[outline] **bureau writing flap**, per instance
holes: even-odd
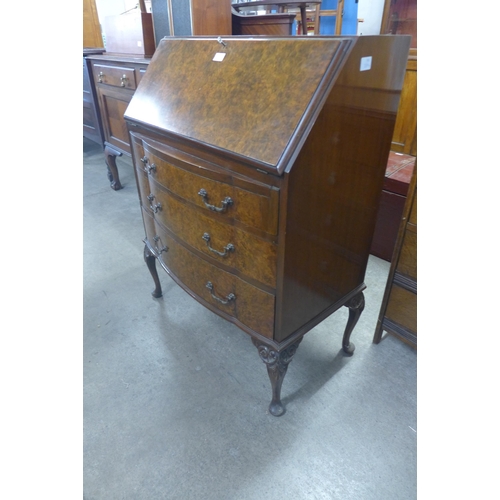
[[[166,37],[160,42],[147,71],[125,113],[126,120],[142,123],[173,135],[181,136],[253,161],[271,171],[282,173],[288,161],[294,154],[313,123],[341,68],[353,42],[351,38],[315,37],[254,38],[238,37],[196,37],[184,38]]]

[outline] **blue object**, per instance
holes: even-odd
[[[341,34],[344,35],[357,35],[358,0],[344,0],[342,27]],[[327,16],[321,17],[320,26],[320,35],[333,35],[335,31],[336,16]],[[320,10],[336,10],[338,0],[323,0],[321,4]]]

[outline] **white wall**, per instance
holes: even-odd
[[[358,28],[357,35],[376,35],[380,34],[381,24],[385,0],[358,0],[358,19],[364,19],[364,22],[358,22]]]
[[[137,2],[128,0],[96,0],[96,6],[98,13],[101,26],[104,22],[104,18],[108,16],[118,15],[130,8],[134,7]]]
[[[96,0],[96,7],[98,14],[99,20],[103,34],[104,41],[105,39],[104,21],[105,17],[119,15],[128,10],[132,9],[138,5],[138,0]],[[147,11],[150,12],[151,10],[151,5],[150,1],[146,0],[145,2]]]

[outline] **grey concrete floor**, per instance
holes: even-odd
[[[351,358],[342,354],[341,339],[348,315],[345,307],[312,330],[304,338],[288,370],[281,395],[287,412],[277,419],[267,412],[271,394],[266,369],[248,335],[198,304],[160,269],[164,296],[156,300],[150,294],[154,285],[143,259],[143,228],[131,160],[122,156],[117,161],[124,190],[110,190],[101,146],[84,139],[83,148],[84,305],[83,372],[84,415],[83,475],[85,500],[156,499],[251,500],[306,499],[373,500],[409,500],[417,498],[417,356],[414,350],[392,336],[385,336],[378,346],[372,340],[390,264],[371,255],[366,276],[366,307],[351,337],[357,348]]]

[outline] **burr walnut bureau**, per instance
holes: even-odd
[[[156,262],[194,299],[248,333],[268,371],[273,392],[269,412],[277,417],[285,411],[280,398],[282,382],[303,335],[344,305],[350,310],[342,342],[343,351],[350,355],[355,349],[349,337],[364,307],[364,278],[404,75],[410,39],[404,36],[344,37],[225,37],[164,38],[157,48],[148,68],[125,113],[145,230],[145,260],[155,283],[154,298],[162,295]]]

